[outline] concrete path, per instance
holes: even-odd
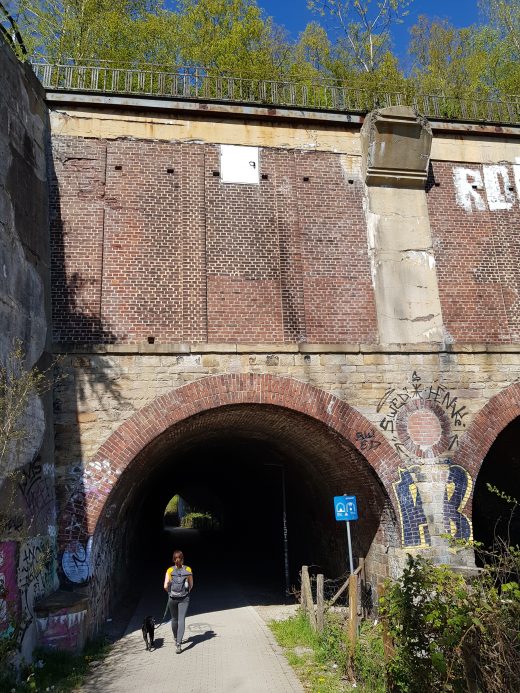
[[[152,614],[158,622],[165,606],[165,594],[154,580],[154,588],[148,590],[138,606],[122,639],[117,642],[106,660],[95,667],[87,682],[81,689],[82,693],[126,693],[130,691],[157,693],[181,691],[185,693],[276,693],[303,692],[303,688],[278,647],[270,631],[253,606],[250,605],[238,586],[224,580],[205,588],[203,582],[195,583],[187,619],[182,653],[176,655],[170,623],[163,624],[156,633],[156,649],[146,652],[140,626],[145,615]]]

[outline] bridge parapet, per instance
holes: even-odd
[[[512,95],[507,100],[483,99],[476,94],[468,98],[448,96],[442,93],[430,94],[395,92],[380,90],[350,88],[341,81],[327,80],[315,80],[297,81],[252,79],[213,73],[205,69],[186,67],[170,70],[154,65],[142,67],[118,67],[107,64],[85,65],[32,62],[32,68],[46,89],[51,90],[176,98],[192,100],[242,103],[365,114],[374,109],[407,105],[428,118],[448,120],[512,124],[520,123],[520,96]]]

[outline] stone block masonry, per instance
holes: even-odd
[[[32,368],[37,365],[45,369],[50,365],[50,255],[46,151],[49,138],[49,121],[44,92],[28,65],[21,65],[0,33],[0,367],[6,368],[16,344],[20,344],[24,352],[23,367]],[[15,637],[14,661],[30,657],[37,638],[34,601],[56,587],[56,511],[53,451],[52,398],[48,395],[41,398],[33,394],[27,398],[27,407],[15,424],[16,433],[27,432],[20,442],[5,441],[7,408],[2,406],[0,468],[0,639]],[[3,388],[6,381],[2,380],[0,395],[5,406],[9,391]]]

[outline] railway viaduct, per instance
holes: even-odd
[[[494,118],[445,118],[399,106],[367,110],[272,105],[161,90],[142,95],[145,76],[123,75],[127,88],[93,87],[94,72],[35,67],[45,86],[0,43],[0,267],[0,348],[5,359],[14,338],[23,340],[29,366],[59,359],[54,393],[30,401],[30,440],[4,463],[0,569],[11,605],[22,617],[21,650],[27,657],[37,637],[68,648],[104,624],[133,566],[146,560],[160,530],[165,505],[175,492],[220,516],[232,555],[257,567],[266,554],[283,582],[282,505],[286,510],[290,581],[295,584],[301,564],[317,564],[329,577],[343,573],[346,564],[344,528],[334,521],[332,497],[346,492],[357,495],[360,518],[354,529],[354,555],[365,559],[366,580],[375,595],[379,582],[400,571],[407,553],[424,552],[436,560],[471,570],[474,553],[450,549],[446,536],[487,541],[505,509],[485,488],[488,482],[518,497],[520,413],[520,133],[518,111]],[[0,611],[0,628],[11,627],[6,600]],[[51,556],[40,571],[33,567],[48,548]]]

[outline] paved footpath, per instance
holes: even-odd
[[[157,693],[181,691],[185,693],[276,693],[303,692],[303,688],[276,643],[270,631],[253,606],[249,604],[237,585],[223,582],[208,589],[195,584],[188,613],[182,654],[176,654],[169,620],[156,631],[156,649],[146,652],[141,632],[142,617],[152,613],[158,622],[165,606],[165,593],[158,588],[155,580],[154,590],[149,589],[140,602],[123,637],[115,644],[109,656],[93,670],[86,683],[81,689],[81,693],[126,693],[130,691]]]

